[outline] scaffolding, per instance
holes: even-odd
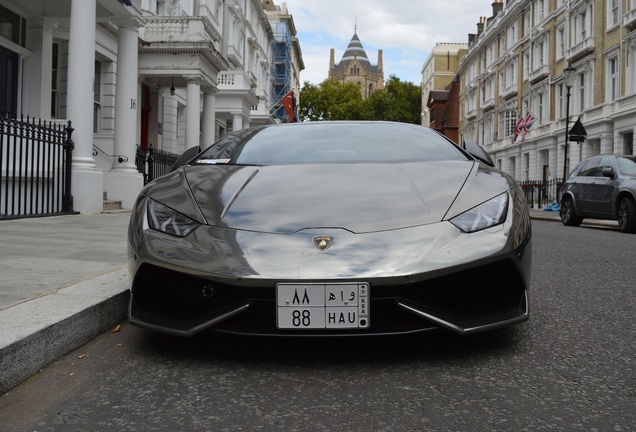
[[[294,119],[290,119],[282,103],[282,99],[292,90],[291,85],[292,55],[292,39],[286,22],[277,22],[273,24],[274,30],[275,40],[273,44],[273,58],[271,76],[273,77],[272,82],[272,100],[274,102],[270,108],[270,114],[282,122],[290,122]]]

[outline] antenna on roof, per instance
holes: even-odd
[[[354,34],[357,34],[357,17],[355,17],[354,32]]]

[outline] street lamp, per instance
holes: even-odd
[[[565,140],[564,162],[563,171],[563,175],[562,186],[564,189],[567,173],[568,147],[569,138],[568,136],[569,130],[569,108],[571,92],[571,88],[576,77],[576,70],[572,67],[571,63],[568,63],[568,66],[564,69],[563,74],[564,84],[567,90],[566,99],[566,117]]]

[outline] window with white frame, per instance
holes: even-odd
[[[535,109],[534,114],[536,117],[537,122],[541,122],[545,119],[546,115],[545,96],[543,92],[540,92],[536,95],[535,100]]]
[[[610,57],[609,55],[607,60],[606,87],[606,101],[611,102],[615,100],[619,97],[619,76],[618,57],[618,53],[613,53]]]
[[[573,29],[573,45],[576,45],[586,40],[593,35],[592,28],[592,18],[593,6],[591,3],[590,5],[574,14],[572,19]]]
[[[558,101],[557,108],[558,106],[558,111],[557,115],[559,119],[565,118],[565,113],[566,107],[565,107],[567,91],[563,82],[556,85],[556,94]]]
[[[507,35],[508,41],[508,47],[512,47],[516,44],[518,35],[517,34],[517,27],[516,23],[513,23],[508,29]]]
[[[636,93],[636,66],[635,62],[636,58],[636,46],[633,42],[628,48],[626,52],[625,79],[625,89],[626,95],[631,95]]]
[[[558,27],[556,31],[556,43],[557,57],[556,55],[557,60],[564,58],[566,54],[565,28],[565,24],[561,23]]]
[[[525,13],[524,18],[524,36],[528,36],[530,33],[532,28],[532,24],[531,15],[529,11]]]
[[[543,67],[546,62],[547,54],[547,45],[545,42],[545,38],[540,39],[542,40],[538,40],[534,43],[533,58],[533,65],[532,70],[537,70]]]
[[[509,89],[517,83],[517,78],[516,74],[518,65],[518,59],[519,58],[515,57],[508,62],[507,62],[505,70],[506,74],[505,81],[505,89]]]
[[[483,139],[482,144],[492,144],[494,139],[493,132],[493,115],[489,114],[484,118],[482,126],[483,130],[483,134],[482,135]]]
[[[505,110],[500,112],[499,113],[499,137],[502,138],[511,137],[514,133],[516,125],[517,117],[515,110]]]
[[[607,29],[611,29],[619,24],[619,0],[607,0],[607,7],[608,8],[607,15]]]
[[[529,74],[531,65],[530,60],[530,54],[528,50],[525,50],[523,54],[523,63],[522,67],[523,73],[523,80],[526,81],[529,79]]]
[[[545,0],[537,0],[535,3],[535,23],[539,24],[545,20],[547,14],[546,13],[547,1]]]
[[[586,87],[587,76],[586,72],[583,72],[578,75],[578,94],[579,112],[583,112],[587,106],[586,102],[587,98],[587,85]]]

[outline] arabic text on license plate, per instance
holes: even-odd
[[[369,285],[364,283],[335,284],[280,284],[276,285],[277,311],[277,327],[283,329],[336,329],[369,328]]]

